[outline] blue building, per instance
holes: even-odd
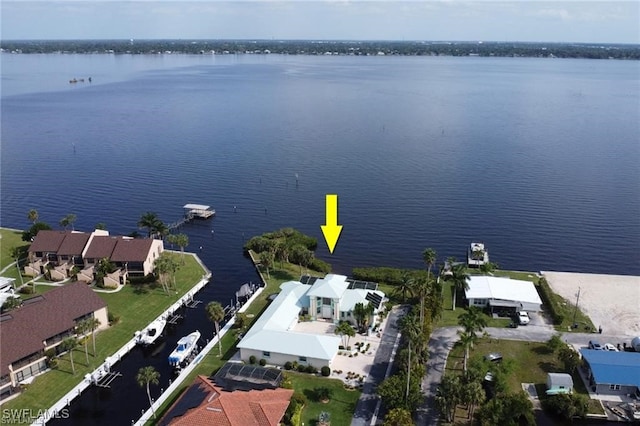
[[[580,351],[588,371],[588,375],[590,391],[600,394],[623,395],[632,395],[640,391],[640,353],[632,352],[617,352],[600,350],[582,349]]]

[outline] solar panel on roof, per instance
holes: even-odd
[[[376,293],[370,292],[366,295],[365,299],[369,301],[378,309],[382,301],[382,297]]]

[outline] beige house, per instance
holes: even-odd
[[[0,386],[0,400],[18,392],[20,383],[29,383],[33,377],[47,370],[45,351],[53,349],[58,353],[58,346],[65,338],[77,335],[76,326],[83,319],[91,317],[96,318],[100,323],[98,330],[106,328],[108,324],[107,306],[104,300],[83,283],[77,282],[55,288],[41,295],[27,300],[21,307],[3,314],[0,318]]]
[[[59,231],[43,230],[38,233],[28,251],[28,262],[24,269],[26,275],[36,276],[44,273],[48,270],[53,280],[62,280],[72,276],[76,272],[78,281],[90,283],[95,279],[96,267],[102,259],[107,258],[114,264],[116,270],[105,277],[105,287],[116,287],[125,283],[129,276],[144,276],[153,272],[154,262],[164,249],[163,241],[154,239],[135,239],[130,237],[116,236],[109,236],[108,231],[98,230],[91,233],[86,233],[73,231]]]

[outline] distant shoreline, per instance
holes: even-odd
[[[290,40],[132,40],[4,40],[0,42],[0,53],[35,54],[60,53],[69,54],[195,54],[206,55],[271,54],[329,56],[457,56],[562,58],[640,60],[640,44],[582,43],[510,42],[410,41]]]

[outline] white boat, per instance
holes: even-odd
[[[489,261],[489,256],[487,251],[483,243],[476,242],[472,242],[468,250],[468,267],[479,267],[488,263]]]
[[[201,334],[200,332],[196,330],[190,334],[181,338],[177,343],[176,349],[169,355],[168,360],[170,365],[174,366],[178,366],[181,364],[189,357],[196,347]]]
[[[162,318],[159,318],[150,323],[144,330],[140,331],[136,331],[134,334],[136,343],[147,346],[152,344],[156,341],[163,331],[166,324],[166,319]]]

